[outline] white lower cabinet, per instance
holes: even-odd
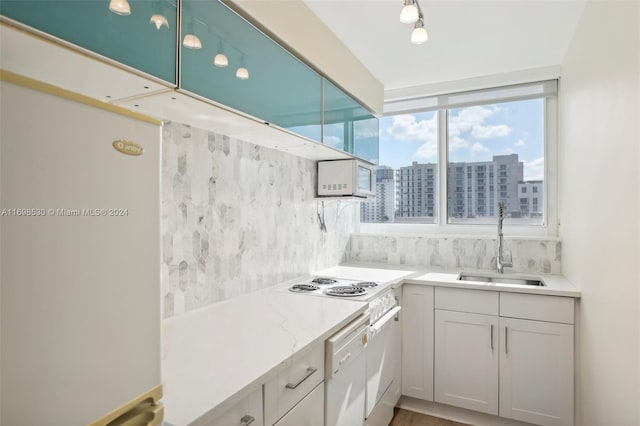
[[[200,419],[194,423],[194,425],[203,426],[264,426],[263,415],[263,399],[262,388],[260,387],[221,414],[211,419]]]
[[[310,348],[297,354],[271,379],[264,384],[264,401],[265,407],[264,412],[265,424],[268,426],[276,424],[280,425],[280,419],[302,401],[312,391],[316,392],[319,384],[324,381],[325,374],[324,343],[321,341]],[[324,392],[321,392],[321,417],[324,412]],[[317,423],[309,423],[314,426]]]
[[[500,360],[500,416],[541,425],[557,426],[573,425],[573,377],[574,373],[573,356],[574,325],[507,318],[500,318],[501,343]]]
[[[574,406],[574,299],[564,297],[436,287],[434,301],[434,401],[454,406],[544,426],[572,426]],[[411,324],[424,321],[422,312],[412,319],[417,309],[405,309],[404,322]],[[403,365],[403,380],[417,380],[409,375],[407,370]],[[425,352],[426,343],[418,344],[419,352]],[[406,352],[411,343],[405,340],[402,348]],[[403,362],[408,358],[404,353]]]
[[[434,303],[434,288],[430,286],[403,284],[402,304],[402,394],[408,396],[430,401],[433,401],[433,347],[434,319],[433,315]]]
[[[321,383],[310,393],[273,426],[324,426],[324,383]]]
[[[498,373],[499,369],[498,330],[499,321],[497,316],[440,310],[435,310],[435,368],[434,400],[438,402],[495,415],[498,415]]]

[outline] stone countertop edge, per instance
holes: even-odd
[[[163,321],[162,368],[164,391],[165,418],[167,423],[178,425],[197,425],[222,413],[274,376],[282,366],[289,364],[300,352],[319,344],[365,311],[367,306],[366,302],[293,294],[278,286],[225,301],[175,317]]]
[[[551,274],[544,274],[510,273],[498,274],[493,271],[468,269],[452,270],[447,270],[406,265],[383,264],[377,265],[373,263],[349,262],[339,266],[361,268],[373,270],[394,270],[415,271],[393,281],[393,289],[407,284],[427,285],[462,288],[480,290],[510,292],[580,298],[582,293],[569,281],[563,275]],[[461,272],[484,275],[499,275],[506,278],[511,277],[540,277],[545,283],[544,287],[468,281],[458,281],[457,277]]]

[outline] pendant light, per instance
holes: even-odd
[[[414,23],[418,20],[419,16],[419,10],[415,0],[405,0],[403,9],[401,10],[400,17],[400,22],[408,24],[410,23]]]
[[[130,5],[127,0],[111,0],[109,4],[109,10],[114,13],[120,15],[127,16],[131,14]]]
[[[223,49],[222,42],[219,42],[217,48],[217,53],[214,58],[214,65],[218,67],[227,67],[229,64],[227,56],[224,53]]]
[[[411,43],[416,44],[421,44],[425,43],[428,39],[428,35],[427,31],[424,27],[423,17],[420,15],[419,19],[415,22],[413,30],[411,36]]]

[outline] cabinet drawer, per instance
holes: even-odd
[[[435,308],[438,309],[465,312],[492,315],[498,315],[499,309],[499,293],[494,291],[472,290],[456,288],[435,287]]]
[[[324,426],[324,383],[321,383],[308,395],[281,419],[274,426]]]
[[[307,351],[296,356],[284,366],[278,375],[264,384],[265,422],[268,425],[272,425],[301,400],[320,383],[324,380],[324,342],[320,342]]]
[[[574,299],[569,297],[551,296],[528,294],[500,292],[500,316],[505,317],[527,319],[572,324],[574,323]]]
[[[219,415],[211,419],[206,419],[202,418],[194,422],[193,425],[202,426],[264,426],[263,418],[262,389],[258,388],[249,395]]]

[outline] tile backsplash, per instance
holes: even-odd
[[[179,123],[166,122],[163,129],[161,234],[162,238],[162,278],[164,317],[168,317],[280,283],[312,271],[336,265],[341,261],[357,219],[357,207],[353,202],[329,201],[324,203],[327,232],[321,232],[317,213],[323,210],[322,203],[315,200],[316,162]]]
[[[352,234],[345,257],[347,261],[368,262],[421,266],[448,269],[458,269],[462,268],[488,270],[495,270],[496,239],[487,237],[439,237],[392,235]],[[523,239],[505,239],[505,254],[511,254],[513,266],[506,271],[541,274],[561,274],[561,242],[554,239]]]

